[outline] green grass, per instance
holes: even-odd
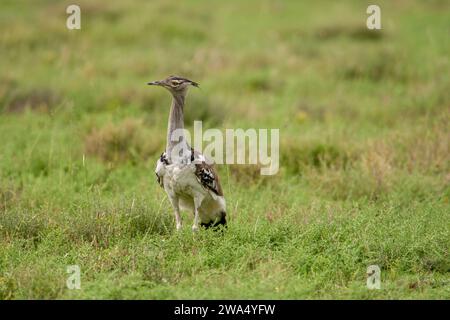
[[[367,4],[363,1],[330,2],[270,1],[187,1],[170,3],[165,1],[80,1],[83,29],[71,32],[65,28],[65,7],[72,2],[39,1],[25,2],[7,0],[0,3],[0,138],[0,299],[134,298],[141,299],[189,298],[342,299],[450,299],[450,155],[449,142],[450,98],[449,33],[450,7],[447,1],[380,1],[383,31],[367,31],[365,25]],[[172,74],[181,74],[201,83],[202,90],[192,90],[187,100],[186,117],[189,128],[194,120],[203,119],[205,128],[280,128],[281,170],[275,177],[261,177],[252,166],[220,166],[220,172],[228,206],[229,229],[222,234],[204,230],[194,235],[190,230],[192,213],[183,213],[185,228],[178,234],[174,229],[174,218],[165,194],[154,180],[154,164],[163,148],[170,99],[166,91],[148,88],[145,83]],[[381,267],[382,290],[366,289],[366,268],[373,263]],[[81,269],[81,290],[66,289],[67,266],[77,264]]]

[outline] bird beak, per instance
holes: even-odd
[[[151,81],[153,82],[148,82],[147,85],[157,85],[157,86],[161,85],[161,81]]]

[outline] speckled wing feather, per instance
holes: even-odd
[[[223,192],[220,183],[219,178],[215,170],[214,165],[210,165],[203,161],[204,162],[199,162],[195,163],[196,170],[195,173],[197,180],[201,183],[203,187],[213,192],[219,196],[223,196]]]

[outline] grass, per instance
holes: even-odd
[[[8,0],[0,4],[0,69],[0,134],[2,141],[0,156],[0,299],[166,299],[170,298],[345,299],[450,299],[450,244],[450,154],[449,145],[450,95],[448,26],[450,7],[446,1],[381,1],[382,31],[365,30],[367,3],[358,1],[302,3],[298,1],[229,1],[218,4],[210,1],[165,2],[80,1],[83,29],[71,32],[65,28],[65,9],[69,2],[35,1],[26,4]],[[261,177],[256,166],[220,166],[220,172],[228,206],[229,228],[224,234],[206,231],[193,235],[190,229],[191,213],[184,213],[185,228],[178,234],[174,229],[174,219],[167,198],[154,180],[153,168],[164,144],[170,96],[162,90],[150,90],[144,83],[178,73],[199,82],[203,89],[190,92],[186,108],[187,125],[201,118],[204,128],[280,128],[280,172],[274,177]],[[381,267],[381,290],[366,289],[366,269],[373,263]],[[67,266],[77,264],[81,269],[81,290],[66,289]]]

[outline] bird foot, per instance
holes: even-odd
[[[192,231],[194,232],[198,232],[199,228],[197,225],[193,225],[192,227]]]
[[[179,231],[182,229],[182,224],[180,223],[179,222],[176,226],[176,230]]]

